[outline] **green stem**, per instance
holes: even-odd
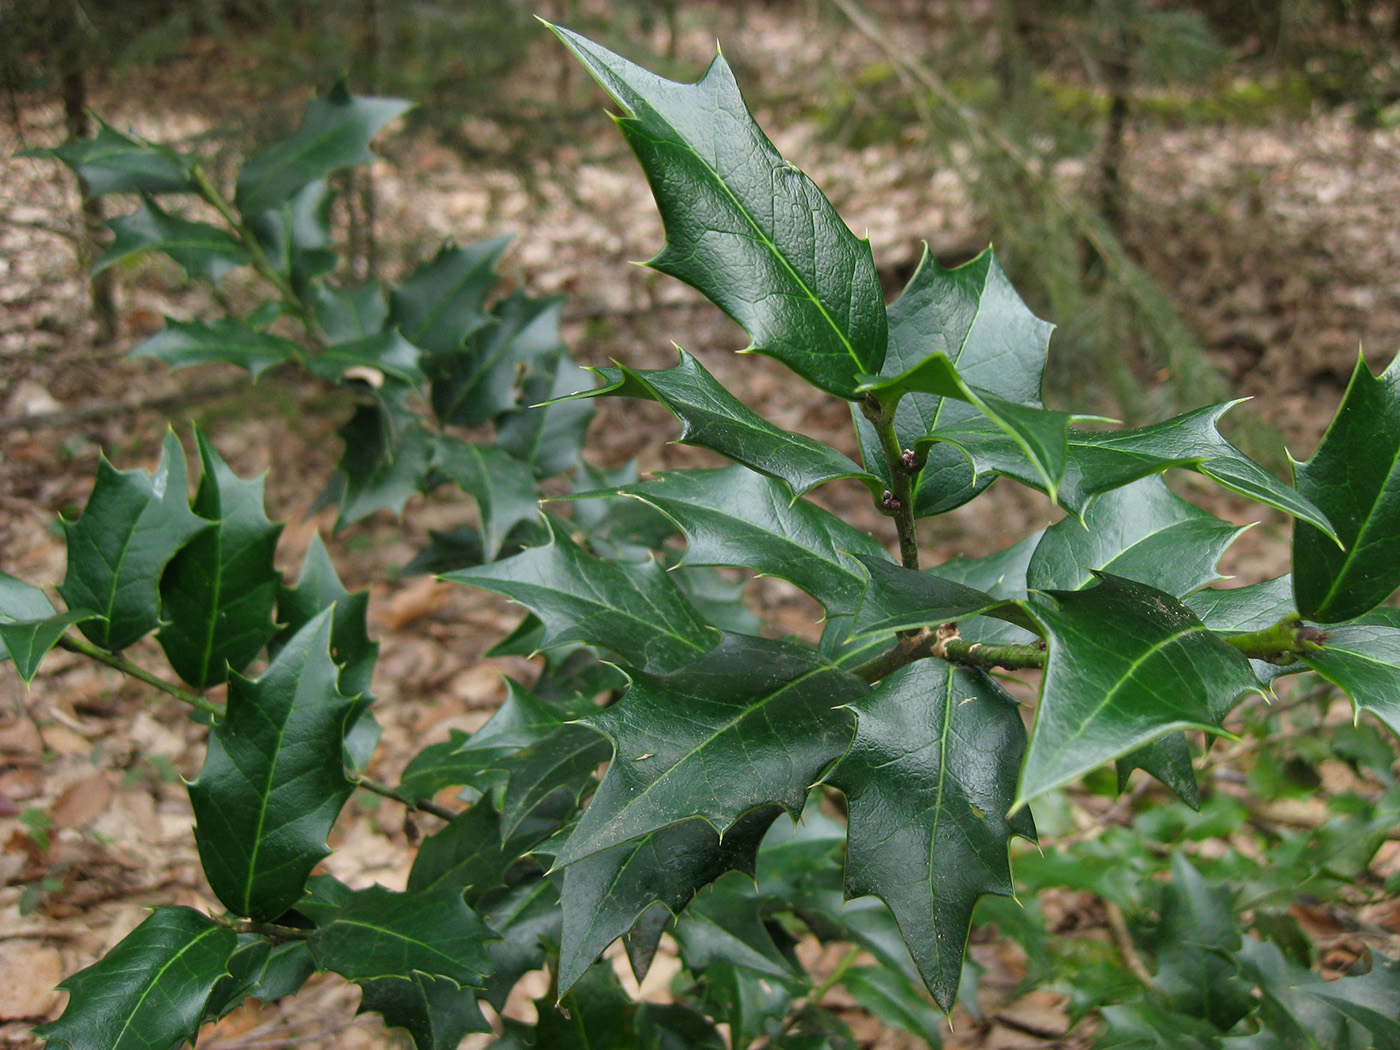
[[[217,925],[238,933],[249,933],[263,936],[276,943],[309,940],[315,930],[264,922],[220,916],[210,916],[211,920]]]
[[[386,798],[394,800],[411,809],[431,814],[448,822],[460,815],[447,807],[440,806],[429,800],[411,798],[386,784],[365,776],[358,776],[355,781],[357,786]]]
[[[869,396],[862,403],[862,411],[876,429],[888,467],[891,486],[880,509],[894,519],[899,543],[902,566],[917,571],[919,567],[919,555],[913,502],[912,479],[919,467],[912,462],[912,452],[907,454],[901,447],[893,423],[893,409],[887,410],[876,397]]]
[[[204,696],[175,685],[146,670],[125,657],[100,648],[74,636],[65,635],[56,643],[58,647],[83,655],[104,664],[159,690],[214,718],[222,718],[224,709]]]
[[[318,346],[325,344],[313,314],[285,276],[272,264],[251,228],[227,199],[223,196],[203,169],[202,165],[196,164],[191,170],[191,176],[202,199],[212,206],[235,233],[251,256],[253,268],[273,286],[278,294],[297,316],[311,341]]]
[[[1272,626],[1262,630],[1222,637],[1224,641],[1250,658],[1283,665],[1292,664],[1299,654],[1320,650],[1329,636],[1325,630],[1304,624],[1295,614]]]

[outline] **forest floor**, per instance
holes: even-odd
[[[323,535],[348,587],[371,589],[371,620],[382,649],[374,683],[385,734],[371,773],[389,783],[421,744],[480,726],[504,696],[503,674],[529,676],[527,660],[481,656],[520,616],[494,597],[425,578],[393,578],[433,530],[471,520],[470,507],[439,495],[413,499],[401,520],[379,518],[330,537],[331,513],[310,511],[338,458],[346,401],[312,382],[260,381],[214,367],[177,372],[124,354],[169,317],[209,315],[202,294],[157,260],[121,270],[119,338],[98,346],[74,249],[76,198],[71,178],[53,162],[3,157],[0,168],[0,569],[31,581],[58,582],[65,568],[56,515],[82,507],[101,451],[120,468],[152,465],[167,425],[186,438],[195,422],[241,475],[266,472],[269,516],[287,522],[279,555],[291,573],[314,533]],[[1363,346],[1375,371],[1400,348],[1400,129],[1362,129],[1342,111],[1247,125],[1137,126],[1130,141],[1128,245],[1176,304],[1226,377],[1301,460],[1311,453]],[[116,942],[156,903],[210,904],[194,851],[184,785],[202,763],[204,732],[177,705],[67,653],[54,653],[29,691],[0,665],[0,1042],[26,1047],[29,1027],[61,1008],[53,986]],[[502,270],[534,295],[567,294],[566,339],[582,363],[667,367],[679,342],[768,419],[854,452],[846,405],[800,390],[772,360],[730,353],[746,343],[741,332],[688,289],[628,262],[653,255],[663,234],[641,174],[591,95],[585,135],[540,154],[529,169],[464,163],[430,138],[387,137],[375,173],[384,274],[399,275],[449,237],[461,243],[515,230]],[[962,181],[932,150],[897,142],[850,152],[775,105],[756,110],[782,152],[814,177],[891,273],[908,268],[926,240],[936,253],[959,254],[988,240]],[[97,96],[94,110],[155,140],[193,136],[261,96],[197,48],[184,64]],[[390,1045],[374,1018],[354,1017],[354,987],[325,979],[290,1005],[238,1010],[200,1040],[208,1050],[299,1045],[352,1048]],[[1008,1001],[1018,977],[1016,950],[992,941],[973,945],[984,976],[982,1020],[957,1011],[949,1048],[1078,1047],[1088,1043],[1084,1025],[1068,1033],[1062,998],[1043,992]],[[813,30],[778,5],[749,12],[743,32],[725,38],[726,53],[764,75],[757,97],[816,82],[833,26]],[[972,507],[928,523],[921,540],[934,559],[997,550],[1059,516],[1044,498],[1003,481]],[[332,872],[352,884],[401,884],[412,856],[412,829],[394,807],[354,799],[333,836]],[[704,454],[672,444],[677,426],[656,404],[602,404],[586,455],[599,468],[636,459],[643,472],[706,461]],[[1235,522],[1262,520],[1228,555],[1223,571],[1249,583],[1284,570],[1289,536],[1282,519],[1188,482],[1189,494]],[[750,599],[779,629],[810,637],[820,611],[781,581],[759,581]],[[63,135],[58,111],[21,99],[13,145],[57,145]],[[833,485],[819,498],[859,524],[883,528],[858,486]],[[698,73],[723,27],[697,27],[678,43]],[[873,50],[857,40],[840,50],[843,70],[879,61]],[[899,1034],[858,1027],[865,1046],[906,1047]],[[1084,924],[1104,923],[1088,902],[1066,901]]]

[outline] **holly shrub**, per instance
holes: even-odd
[[[419,1050],[451,1050],[470,1032],[494,1033],[496,1047],[853,1047],[829,991],[937,1046],[946,1010],[978,1007],[968,931],[991,923],[1024,948],[1028,983],[1065,989],[1072,1022],[1091,1015],[1096,1047],[1352,1047],[1400,1045],[1400,968],[1377,953],[1325,983],[1288,908],[1303,890],[1317,899],[1365,890],[1368,863],[1400,817],[1390,744],[1364,719],[1336,752],[1387,790],[1340,797],[1324,826],[1206,852],[1188,845],[1238,829],[1251,813],[1237,795],[1197,787],[1199,741],[1256,736],[1276,678],[1307,670],[1349,693],[1356,709],[1400,733],[1400,614],[1385,605],[1400,582],[1400,367],[1377,377],[1359,360],[1335,420],[1288,485],[1246,457],[1216,429],[1228,402],[1130,430],[1043,407],[1039,391],[1052,327],[1029,312],[991,253],[946,270],[929,254],[887,308],[868,242],[854,236],[810,179],[780,155],[753,121],[722,56],[695,85],[670,82],[563,28],[554,31],[625,112],[617,124],[646,171],[667,231],[653,267],[700,290],[800,379],[849,404],[861,461],[758,416],[682,349],[673,368],[577,368],[558,338],[559,303],[513,294],[487,307],[502,241],[444,250],[393,289],[335,284],[326,176],[369,159],[368,142],[405,104],[335,91],[310,105],[298,132],[246,162],[226,197],[198,159],[103,127],[96,139],[51,150],[97,193],[140,193],[99,266],[155,249],[213,287],[233,267],[252,267],[269,298],[249,315],[170,324],[135,352],[179,365],[232,360],[254,373],[289,364],[358,392],[333,497],[343,526],[450,480],[477,501],[479,528],[438,537],[419,565],[510,598],[530,612],[493,653],[538,654],[537,668],[481,730],[428,744],[392,786],[364,775],[376,742],[366,593],[347,594],[318,540],[291,586],[273,568],[280,527],[264,515],[261,481],[239,478],[197,433],[201,477],[190,501],[182,444],[169,434],[157,470],[118,472],[104,460],[82,516],[62,523],[69,553],[60,612],[38,586],[0,575],[0,640],[26,682],[55,644],[120,669],[189,704],[208,727],[207,759],[189,789],[199,856],[218,910],[162,906],[98,962],[64,981],[69,1005],[38,1034],[70,1048],[168,1050],[250,998],[276,1000],[325,970],[361,985],[361,1007],[406,1030]],[[671,470],[648,480],[587,469],[577,457],[594,396],[657,400],[681,421],[681,440],[734,460],[728,468]],[[317,870],[338,815],[356,789],[379,793],[442,822],[421,843],[405,888],[351,887]],[[973,501],[998,477],[1041,491],[1069,512],[1063,520],[989,556],[923,565],[917,523]],[[1169,468],[1190,470],[1295,519],[1291,575],[1222,590],[1216,563],[1241,530],[1180,498],[1162,480]],[[1112,762],[1120,789],[1141,768],[1181,798],[1016,860],[1023,900],[1012,900],[1011,840],[1036,840],[1035,807],[1063,810],[1063,789]],[[772,636],[719,566],[788,579],[826,611],[819,642]],[[1118,918],[1114,940],[1048,934],[1034,892],[1049,885],[1092,890]],[[618,941],[641,980],[668,932],[681,966],[665,1005],[628,999],[608,948]],[[873,537],[805,497],[837,478],[863,483],[890,532]],[[550,980],[533,1025],[499,1015],[519,979],[543,968]],[[539,507],[541,478],[573,470],[569,516]],[[222,225],[190,221],[156,203],[184,193],[212,206]],[[157,675],[121,653],[153,631],[170,667]],[[838,963],[808,973],[795,949],[801,942],[846,945]],[[1039,688],[1031,722],[1003,683]],[[450,429],[490,424],[493,441],[467,442]]]

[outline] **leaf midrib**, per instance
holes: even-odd
[[[140,994],[136,1002],[131,1008],[126,1019],[112,1044],[114,1048],[119,1047],[126,1032],[130,1027],[145,1001],[149,998],[166,972],[206,937],[219,932],[219,927],[211,926],[198,934],[156,970]]]

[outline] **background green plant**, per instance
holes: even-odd
[[[447,474],[477,497],[486,559],[445,575],[510,596],[533,614],[496,652],[546,652],[545,669],[480,731],[429,745],[391,787],[361,774],[374,744],[364,594],[347,595],[317,543],[292,588],[272,568],[278,527],[263,515],[259,482],[239,479],[198,435],[201,481],[191,502],[180,442],[169,436],[157,470],[118,472],[104,462],[83,515],[63,525],[70,553],[61,613],[36,586],[0,576],[0,639],[26,681],[55,644],[119,668],[188,703],[212,726],[205,768],[189,787],[202,865],[224,914],[162,907],[97,964],[69,979],[70,1007],[41,1034],[72,1046],[172,1046],[244,1000],[289,995],[317,969],[360,983],[363,1007],[408,1030],[419,1047],[449,1047],[486,1025],[478,999],[499,1009],[521,974],[544,965],[554,978],[535,1027],[504,1021],[502,1046],[723,1046],[793,1046],[849,1046],[852,1037],[822,999],[839,984],[861,1005],[933,1044],[956,997],[976,1009],[964,947],[975,916],[1022,941],[1036,981],[1075,974],[1074,1014],[1099,1013],[1098,1046],[1362,1046],[1396,1041],[1397,973],[1387,960],[1324,987],[1285,912],[1291,895],[1353,890],[1400,808],[1385,750],[1359,730],[1345,753],[1385,790],[1336,802],[1336,820],[1310,833],[1194,863],[1172,846],[1239,821],[1241,802],[1199,791],[1187,731],[1253,733],[1256,702],[1279,676],[1310,668],[1396,732],[1400,726],[1400,625],[1384,604],[1398,584],[1393,464],[1400,445],[1400,370],[1374,377],[1362,360],[1323,444],[1287,486],[1232,447],[1215,428],[1228,403],[1139,429],[1102,429],[1039,402],[1049,327],[1029,312],[990,253],[950,271],[928,256],[887,309],[869,249],[752,122],[723,58],[694,86],[665,81],[574,33],[559,36],[628,114],[619,123],[652,182],[668,237],[653,266],[696,286],[750,332],[752,346],[850,406],[863,463],[756,416],[683,350],[673,369],[599,368],[603,385],[578,393],[513,348],[507,406],[493,413],[495,445],[471,444],[443,432],[455,365],[474,377],[512,331],[505,298],[482,323],[494,247],[445,251],[393,292],[333,283],[318,207],[324,174],[362,159],[370,135],[402,105],[335,92],[311,106],[299,132],[246,164],[230,199],[188,157],[116,132],[54,151],[100,192],[194,193],[224,220],[198,229],[147,201],[116,226],[115,253],[161,249],[216,285],[220,266],[251,265],[274,291],[273,308],[205,324],[173,325],[139,351],[177,363],[235,359],[251,372],[291,364],[366,389],[346,432],[342,525]],[[1029,806],[1112,761],[1119,790],[1142,767],[1196,808],[1151,809],[1132,832],[1085,837],[1016,867],[1025,885],[1086,887],[1133,921],[1119,944],[1051,937],[1011,901],[1010,842],[1038,834]],[[682,439],[734,459],[731,468],[668,472],[646,483],[576,468],[573,517],[535,518],[537,475],[571,467],[576,448],[550,439],[549,424],[603,394],[660,401],[683,423]],[[353,889],[312,871],[341,807],[356,788],[387,795],[446,822],[422,843],[405,891]],[[1071,516],[991,557],[922,568],[918,523],[974,499],[997,476],[1044,491]],[[1188,469],[1296,518],[1293,576],[1220,591],[1216,563],[1240,530],[1177,497],[1159,477],[1170,468]],[[708,567],[733,565],[791,580],[825,607],[821,643],[766,637]],[[601,953],[620,937],[640,978],[669,929],[685,965],[671,1005],[631,1003]],[[834,479],[857,479],[888,519],[900,555],[803,496]],[[850,945],[837,968],[818,979],[799,967],[792,945],[804,936]],[[179,683],[136,666],[121,651],[153,630]],[[1041,672],[1035,720],[1028,734],[1003,671]],[[680,569],[665,540],[679,530],[686,544]],[[462,789],[466,809],[436,801],[446,788]],[[227,680],[226,704],[204,693]]]

